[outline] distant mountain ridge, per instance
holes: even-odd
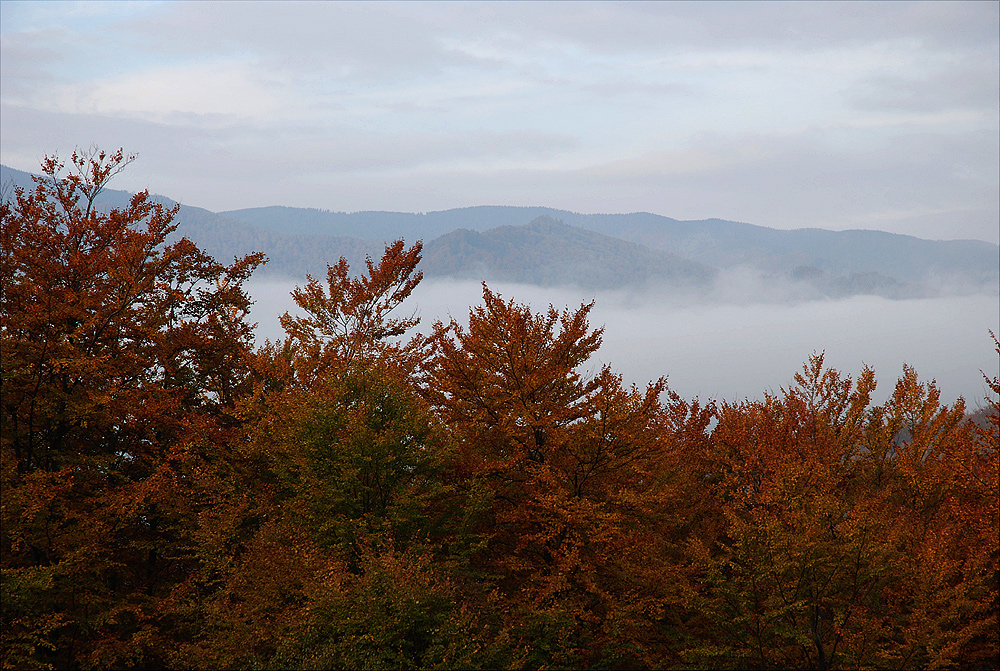
[[[169,206],[180,205],[176,220],[179,228],[170,238],[189,237],[205,251],[221,261],[227,262],[252,252],[263,251],[268,255],[268,263],[257,271],[257,275],[287,277],[302,279],[306,273],[323,274],[326,263],[334,263],[343,255],[354,265],[362,262],[367,254],[376,255],[381,253],[383,247],[381,242],[342,236],[290,234],[275,230],[261,229],[237,220],[227,218],[205,209],[181,204],[163,196],[153,195],[151,199]],[[105,209],[126,207],[132,196],[130,192],[105,188],[96,201],[98,207]],[[34,187],[30,174],[0,165],[0,185],[10,184],[28,189]]]
[[[649,213],[615,214],[583,214],[543,207],[480,206],[425,213],[373,212],[349,213],[286,207],[251,208],[218,213],[182,204],[177,215],[178,233],[189,237],[222,261],[253,251],[265,251],[271,260],[260,274],[302,279],[306,273],[320,274],[343,254],[353,265],[380,253],[384,242],[402,237],[410,243],[424,240],[424,258],[421,267],[426,276],[529,283],[545,286],[572,284],[596,290],[655,284],[696,287],[710,283],[718,270],[748,266],[776,279],[812,284],[823,295],[877,294],[893,297],[927,295],[943,284],[977,290],[1000,291],[1000,246],[980,240],[934,241],[879,231],[781,230],[726,220],[681,221]],[[0,183],[31,188],[30,174],[0,166]],[[124,207],[132,194],[108,189],[99,196],[99,207]],[[156,195],[157,200],[172,205],[175,201]]]
[[[823,229],[784,230],[718,219],[684,221],[649,213],[615,214],[583,214],[543,207],[480,206],[417,214],[390,212],[364,212],[350,213],[282,207],[253,208],[219,213],[223,216],[266,230],[390,240],[397,238],[430,240],[460,228],[482,232],[495,228],[520,226],[541,216],[718,268],[748,265],[767,272],[790,273],[800,267],[811,267],[833,274],[877,273],[904,282],[923,282],[957,276],[979,284],[1000,281],[1000,246],[977,240],[932,241],[900,234],[871,230],[832,231]]]
[[[489,277],[496,280],[550,286],[570,284],[590,289],[611,289],[652,284],[678,286],[705,286],[715,277],[715,269],[666,253],[569,225],[546,216],[541,216],[522,226],[501,226],[482,232],[465,229],[458,229],[432,240],[424,249],[423,269],[427,275],[474,279]]]

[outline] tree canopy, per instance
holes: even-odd
[[[223,265],[176,233],[175,212],[139,192],[124,209],[101,209],[97,196],[132,157],[94,151],[45,160],[34,190],[17,190],[0,204],[0,337],[2,397],[0,544],[3,668],[413,668],[996,668],[1000,663],[1000,506],[1000,378],[987,379],[992,395],[980,412],[941,403],[939,389],[907,367],[888,402],[872,404],[875,371],[845,377],[814,354],[782,392],[736,403],[681,399],[661,377],[644,388],[626,385],[610,366],[586,373],[603,333],[588,324],[592,304],[538,312],[484,287],[467,320],[433,324],[428,335],[415,334],[416,317],[397,314],[420,280],[421,243],[391,242],[356,275],[344,258],[292,293],[301,314],[283,316],[284,340],[255,344],[244,283],[265,259],[259,252]]]

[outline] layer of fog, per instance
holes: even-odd
[[[585,369],[591,373],[608,363],[628,381],[641,385],[661,375],[667,376],[670,388],[686,398],[738,400],[785,388],[812,352],[825,352],[826,364],[855,377],[865,364],[874,367],[879,384],[873,399],[882,403],[890,394],[906,363],[914,367],[922,380],[936,379],[945,403],[963,396],[974,408],[988,393],[980,372],[998,375],[998,359],[987,331],[1000,332],[1000,303],[994,292],[901,300],[867,296],[819,300],[801,286],[764,281],[752,272],[730,275],[711,292],[695,294],[672,291],[591,292],[569,287],[552,288],[491,282],[491,291],[542,310],[551,304],[560,309],[596,301],[590,316],[591,326],[604,328],[603,345]],[[436,319],[467,323],[469,306],[482,304],[482,285],[473,281],[425,280],[399,311],[421,317],[417,331],[427,333]],[[277,315],[297,309],[289,295],[296,282],[266,280],[250,282],[249,289],[256,302],[251,313],[260,341],[283,337]]]

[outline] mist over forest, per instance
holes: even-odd
[[[350,213],[271,207],[219,213],[223,217],[272,235],[311,236],[319,245],[325,231],[338,241],[355,270],[363,269],[362,253],[378,258],[383,238],[424,239],[423,281],[399,311],[422,319],[414,331],[428,333],[436,320],[466,322],[470,308],[482,302],[482,282],[503,296],[544,311],[549,305],[572,309],[594,300],[591,325],[604,328],[603,344],[585,372],[594,374],[606,363],[639,387],[663,375],[682,397],[735,401],[779,391],[812,353],[825,352],[829,364],[857,377],[865,364],[874,367],[880,381],[873,398],[885,401],[906,365],[914,366],[927,381],[935,378],[948,402],[963,396],[974,408],[988,393],[980,372],[993,376],[998,368],[988,331],[1000,329],[1000,246],[977,240],[933,241],[875,231],[774,230],[763,226],[717,220],[683,222],[652,214],[590,215],[538,207],[477,207],[417,214],[385,212]],[[289,291],[305,282],[291,277],[289,259],[303,267],[302,255],[279,253],[275,270],[259,273],[249,288],[258,301],[252,313],[260,340],[284,337],[277,316],[296,311]],[[309,270],[322,279],[321,265]]]
[[[604,327],[603,345],[591,363],[610,363],[627,381],[641,386],[665,374],[672,389],[683,396],[732,400],[755,398],[784,386],[812,352],[826,352],[828,363],[853,376],[866,364],[874,367],[880,382],[873,398],[885,400],[906,364],[914,366],[924,380],[936,379],[947,402],[963,397],[974,407],[987,393],[980,373],[998,374],[989,331],[1000,332],[1000,246],[977,240],[934,241],[876,231],[777,230],[758,225],[718,220],[684,222],[653,214],[590,215],[539,207],[477,207],[429,213],[369,212],[348,213],[285,207],[267,207],[218,213],[180,204],[177,230],[221,260],[260,250],[270,258],[249,283],[258,340],[283,338],[278,316],[296,309],[289,292],[304,283],[307,273],[323,278],[326,266],[345,256],[355,272],[363,271],[365,254],[378,258],[387,239],[425,240],[421,270],[426,277],[399,311],[422,318],[416,331],[427,333],[436,319],[466,321],[470,307],[482,303],[481,281],[504,296],[543,310],[550,304],[560,309],[594,301],[591,325]],[[124,206],[132,194],[107,188],[99,198],[103,208]],[[30,174],[2,166],[3,183],[30,186]]]
[[[856,377],[864,364],[874,367],[879,384],[872,399],[882,403],[891,393],[905,363],[914,367],[925,381],[936,378],[946,403],[963,396],[973,409],[985,397],[986,389],[980,371],[996,376],[997,360],[988,331],[996,331],[1000,313],[996,294],[980,293],[896,300],[875,296],[856,296],[835,299],[810,296],[800,286],[767,284],[766,290],[750,270],[725,278],[725,283],[707,296],[653,291],[589,291],[572,287],[544,287],[505,283],[489,283],[491,290],[542,311],[549,305],[572,310],[593,299],[592,326],[604,328],[603,343],[587,369],[595,374],[601,364],[610,364],[628,382],[641,386],[664,374],[670,387],[684,398],[739,400],[759,398],[766,392],[788,386],[793,375],[813,352],[825,352],[827,364]],[[414,331],[428,333],[435,320],[467,322],[469,307],[482,303],[482,286],[476,281],[424,280],[397,312],[408,317],[413,312],[422,320]],[[305,281],[253,279],[247,287],[256,301],[250,314],[260,341],[285,337],[277,318],[284,312],[297,313],[290,292]]]
[[[52,161],[37,188],[0,201],[3,339],[3,468],[4,667],[77,668],[78,644],[102,667],[237,668],[687,668],[724,660],[724,667],[838,668],[837,655],[880,668],[919,652],[917,667],[996,667],[997,377],[984,371],[981,396],[971,380],[994,359],[983,335],[999,318],[996,291],[971,289],[990,269],[967,262],[966,283],[931,286],[927,272],[901,282],[874,269],[842,285],[814,265],[788,275],[736,263],[722,269],[540,217],[523,226],[457,230],[431,241],[432,257],[453,276],[420,281],[422,243],[390,242],[378,258],[350,269],[346,258],[296,289],[289,279],[251,278],[263,252],[221,263],[174,229],[175,210],[140,193],[121,210],[94,203],[101,186],[127,159],[120,153],[71,158],[83,178],[59,179]],[[616,264],[633,273],[625,287],[604,276]],[[560,284],[591,265],[593,282]],[[186,218],[183,234],[205,233]],[[462,276],[490,276],[493,288]]]

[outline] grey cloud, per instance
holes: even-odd
[[[850,101],[861,109],[874,110],[901,110],[929,112],[957,109],[975,109],[995,112],[1000,98],[1000,69],[996,60],[977,60],[923,79],[896,77],[884,77],[869,78],[857,83],[848,94]]]
[[[996,3],[914,2],[826,2],[792,3],[680,2],[651,3],[549,2],[545,3],[450,3],[438,8],[419,3],[409,6],[409,14],[446,31],[462,28],[476,35],[493,33],[514,34],[526,42],[541,40],[564,40],[613,53],[657,51],[697,47],[713,49],[783,47],[814,49],[879,40],[915,39],[927,46],[946,48],[996,44],[998,12]]]
[[[156,123],[134,118],[54,114],[5,105],[0,120],[2,156],[17,158],[23,170],[42,153],[96,143],[140,152],[142,159],[122,177],[122,188],[157,174],[151,188],[191,204],[217,209],[277,204],[344,209],[428,210],[479,204],[545,205],[579,211],[650,211],[681,218],[722,217],[775,226],[884,227],[900,231],[925,231],[929,221],[956,221],[945,236],[996,239],[998,139],[995,122],[981,112],[996,111],[997,3],[439,3],[177,3],[160,6],[153,17],[127,20],[88,37],[109,45],[103,64],[132,49],[168,61],[230,56],[254,59],[264,77],[287,79],[322,101],[324,111],[342,108],[325,123],[238,121],[224,115],[173,114]],[[713,118],[718,109],[675,105],[677,99],[702,101],[701,89],[689,90],[669,79],[642,82],[619,55],[782,48],[792,57],[801,50],[887,41],[921,58],[905,77],[871,79],[843,93],[854,103],[875,111],[863,120],[882,124],[890,111],[972,110],[987,121],[934,122],[929,129],[986,125],[984,132],[901,135],[905,120],[884,131],[847,129],[838,137],[811,134],[721,138],[682,136],[669,125],[697,108]],[[79,40],[47,50],[44,40],[4,35],[3,93],[36,84],[81,47]],[[675,142],[714,152],[725,159],[693,173],[657,169],[648,159],[601,165],[602,141],[620,152],[639,147],[654,153]],[[479,74],[503,67],[507,83],[524,76],[526,87],[472,95]],[[456,38],[496,44],[500,52],[521,54],[518,62],[459,52],[448,45]],[[663,100],[645,131],[626,128],[644,102]],[[405,93],[408,79],[436,86],[423,100]],[[760,156],[741,157],[741,147],[750,141],[766,147]],[[549,71],[535,62],[538,53],[561,54]],[[829,149],[866,141],[866,150]],[[449,87],[433,76],[442,73],[456,81]],[[730,101],[733,116],[741,113],[740,101]],[[603,134],[603,121],[622,127]]]
[[[906,233],[905,224],[915,216],[906,212],[916,207],[938,212],[964,212],[962,230],[949,230],[946,237],[971,237],[997,242],[998,195],[998,159],[1000,138],[995,130],[957,134],[924,133],[891,137],[864,151],[829,150],[819,137],[805,135],[795,138],[730,138],[727,143],[709,145],[719,154],[740,155],[740,147],[748,143],[763,144],[769,149],[764,155],[692,173],[656,172],[643,163],[632,173],[618,166],[612,172],[599,168],[586,172],[590,180],[602,183],[608,192],[612,183],[652,211],[680,218],[719,217],[778,227],[880,228]],[[885,213],[902,212],[898,217]]]
[[[649,95],[661,98],[666,97],[671,98],[681,96],[689,96],[695,93],[695,88],[687,84],[673,83],[649,83],[637,81],[633,79],[620,79],[600,81],[582,86],[584,91],[592,93],[602,98],[616,98],[623,97],[632,98],[638,95]]]
[[[350,128],[281,127],[277,128],[225,123],[227,119],[188,119],[200,124],[171,124],[98,115],[75,115],[45,112],[5,105],[0,116],[0,149],[12,168],[35,170],[44,153],[67,154],[79,145],[120,146],[141,156],[119,179],[118,188],[148,188],[191,205],[217,210],[276,204],[337,209],[437,209],[426,196],[453,191],[446,185],[428,185],[419,175],[430,174],[435,180],[446,170],[435,166],[457,161],[474,166],[475,181],[490,184],[493,163],[543,158],[574,149],[578,141],[566,135],[527,130],[505,132],[471,131],[460,133],[362,133]],[[399,194],[419,193],[419,199],[401,199]],[[474,203],[453,193],[465,205]],[[148,176],[156,174],[156,183],[149,183]],[[410,187],[421,183],[416,193]]]
[[[775,138],[746,137],[718,138],[703,143],[720,155],[741,155],[744,144],[764,144],[769,150],[760,156],[749,155],[740,163],[711,167],[692,173],[650,170],[648,162],[640,161],[633,170],[600,166],[588,169],[498,168],[473,171],[434,167],[408,173],[405,179],[373,174],[352,182],[361,193],[376,192],[382,187],[393,207],[410,211],[448,208],[479,204],[541,205],[583,212],[624,212],[647,211],[683,219],[717,217],[776,227],[874,228],[928,237],[981,239],[998,242],[998,139],[995,131],[973,133],[899,135],[863,151],[830,150],[819,137]],[[347,190],[347,182],[332,181],[331,199]],[[933,221],[949,224],[932,233],[927,224]],[[330,209],[364,209],[344,208],[331,202]]]
[[[5,100],[28,94],[41,82],[50,82],[56,79],[51,73],[51,66],[65,59],[65,55],[51,45],[58,42],[51,33],[60,31],[51,31],[44,33],[20,34],[0,34],[0,94]]]
[[[341,175],[359,177],[364,173],[372,173],[386,180],[387,186],[395,179],[407,179],[427,166],[456,161],[486,166],[498,161],[543,157],[568,151],[578,146],[575,139],[557,134],[524,130],[505,132],[474,131],[445,134],[425,133],[328,133],[323,137],[306,135],[299,139],[288,137],[283,141],[288,151],[285,158],[279,158],[265,167],[276,175],[286,173],[293,178],[298,175],[308,178],[324,175]],[[248,149],[244,160],[256,162],[257,149]]]
[[[562,136],[524,131],[516,133],[479,132],[449,135],[351,134],[317,137],[306,131],[297,138],[292,129],[265,142],[230,143],[223,131],[185,130],[150,124],[117,124],[108,119],[104,135],[125,138],[104,144],[129,146],[133,137],[150,170],[163,176],[154,189],[193,205],[219,209],[278,204],[346,210],[381,209],[420,211],[483,204],[542,205],[586,212],[649,211],[679,218],[721,217],[778,227],[878,228],[928,237],[998,239],[997,133],[901,135],[863,152],[831,151],[814,138],[770,139],[770,151],[762,156],[693,173],[615,172],[538,167],[537,160],[574,150],[575,141]],[[737,155],[745,138],[733,138],[731,152],[720,139],[713,148],[719,153]],[[63,136],[69,141],[94,138],[68,129]],[[248,136],[265,135],[268,129],[243,129]],[[268,151],[276,142],[285,146],[280,154]],[[945,223],[932,236],[930,222]],[[52,123],[39,136],[52,133]]]
[[[8,105],[0,107],[0,148],[6,165],[23,170],[37,171],[40,159],[46,154],[57,154],[65,158],[75,147],[95,144],[103,148],[123,147],[126,151],[139,154],[139,159],[115,179],[114,188],[136,191],[146,189],[188,204],[213,209],[226,209],[236,202],[245,202],[256,190],[254,183],[270,157],[259,153],[249,162],[234,160],[233,139],[248,131],[225,123],[225,119],[210,119],[210,125],[182,125],[103,115],[53,113]]]
[[[252,3],[252,12],[243,2],[208,2],[204,3],[177,3],[167,15],[125,22],[117,28],[124,33],[140,31],[153,48],[172,53],[179,48],[187,52],[253,54],[263,66],[279,70],[286,76],[308,78],[318,73],[346,80],[360,77],[379,80],[421,75],[468,57],[445,50],[433,36],[417,28],[412,21],[397,15],[392,6],[379,3]]]
[[[957,137],[916,136],[898,138],[882,147],[862,153],[834,152],[809,139],[787,144],[773,155],[690,174],[638,172],[633,173],[548,169],[539,167],[462,169],[433,165],[396,174],[375,171],[364,174],[325,174],[320,177],[323,196],[317,199],[314,187],[293,179],[283,186],[287,202],[339,210],[390,209],[421,211],[483,204],[548,206],[582,212],[624,212],[647,211],[683,219],[719,217],[779,228],[819,227],[880,229],[932,238],[975,238],[997,242],[998,201],[995,157],[990,166],[990,146],[997,147],[995,135],[980,133]],[[930,223],[948,224],[931,230]]]
[[[750,45],[784,45],[807,49],[882,40],[916,39],[928,46],[945,47],[990,44],[997,43],[998,7],[984,3],[924,2],[811,2],[807,3],[682,3],[648,7],[647,11],[682,17],[703,27],[706,38]]]
[[[124,39],[134,39],[133,31],[141,31],[144,45],[170,53],[253,54],[263,68],[275,69],[292,78],[332,77],[340,81],[387,81],[441,73],[457,67],[481,71],[512,67],[535,73],[540,54],[551,56],[565,44],[596,53],[660,55],[690,50],[723,51],[737,49],[809,50],[882,41],[910,41],[932,49],[960,52],[970,49],[996,50],[998,23],[996,3],[498,3],[256,3],[250,12],[243,3],[177,3],[154,18],[132,19],[116,27]],[[483,53],[475,55],[447,46],[453,40],[493,47],[520,60],[516,63]]]

